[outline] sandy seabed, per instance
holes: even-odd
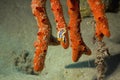
[[[81,30],[83,38],[85,42],[90,48],[92,51],[92,55],[90,56],[83,55],[77,63],[73,63],[71,59],[71,48],[65,49],[64,49],[60,46],[49,46],[45,64],[46,64],[44,70],[38,75],[34,75],[26,74],[16,70],[14,64],[14,58],[17,56],[12,52],[16,52],[14,53],[19,54],[24,50],[30,51],[29,52],[32,57],[34,53],[35,48],[34,50],[33,44],[36,39],[37,29],[37,25],[35,20],[31,12],[31,6],[30,8],[31,0],[1,0],[0,3],[0,80],[94,80],[94,79],[96,75],[96,70],[94,65],[95,53],[95,46],[92,42],[92,38],[94,33],[93,26],[90,22],[94,19],[90,17],[83,19],[81,25]],[[106,79],[104,80],[120,80],[120,75],[119,77],[120,71],[120,11],[117,13],[108,13],[106,14],[108,18],[109,26],[111,32],[111,36],[109,39],[105,37],[104,40],[109,48],[111,56],[106,62],[107,62],[107,66],[108,68],[106,74]],[[47,11],[50,21],[52,25],[52,31],[54,36],[56,36],[55,24],[53,15],[50,9],[50,5],[48,1],[47,3]],[[64,11],[64,15],[67,22],[68,24],[68,17],[66,4],[63,0],[62,4]]]

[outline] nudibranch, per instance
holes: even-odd
[[[58,31],[57,35],[58,41],[61,41],[65,43],[67,41],[65,35],[66,30],[65,29],[61,29],[63,30]]]

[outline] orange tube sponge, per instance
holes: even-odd
[[[55,18],[57,29],[57,37],[61,44],[65,49],[68,48],[69,44],[68,33],[67,27],[63,14],[62,7],[59,0],[50,0],[51,2],[51,7]]]
[[[79,6],[79,0],[67,0],[68,10],[69,15],[70,19],[69,23],[70,35],[71,44],[72,50],[72,59],[74,62],[78,61],[78,60],[84,52],[86,54],[88,55],[92,54],[91,53],[90,49],[87,47],[83,41],[83,40],[81,36],[80,30],[80,26],[81,18]]]
[[[102,40],[104,36],[110,37],[110,31],[109,30],[107,18],[106,18],[105,14],[104,3],[103,5],[102,0],[88,0],[89,5],[94,16],[94,18],[96,22],[96,29],[95,36],[99,39],[97,40]]]
[[[46,14],[45,7],[46,0],[32,0],[31,5],[32,9],[32,13],[33,13],[37,21],[39,31],[38,29],[37,37],[37,41],[34,43],[35,49],[36,47],[34,58],[34,70],[37,71],[42,71],[44,67],[45,57],[47,52],[48,44],[50,36],[50,24],[48,18]]]

